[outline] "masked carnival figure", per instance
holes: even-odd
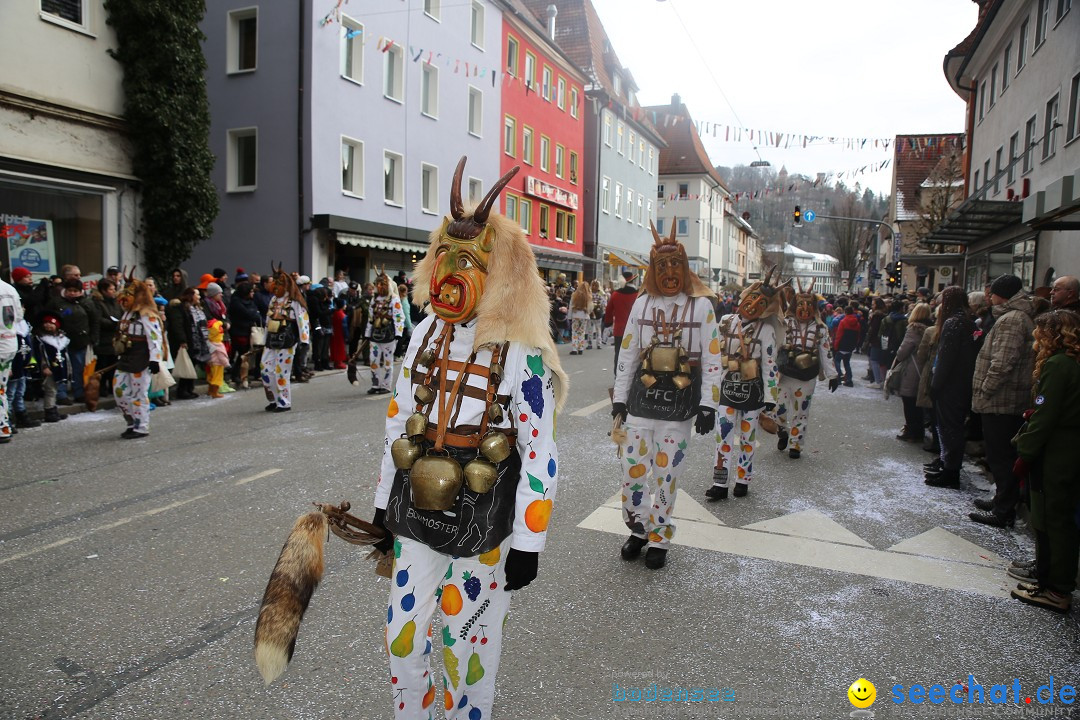
[[[392,384],[394,354],[398,342],[405,330],[405,319],[403,307],[399,295],[384,268],[378,274],[375,283],[375,294],[371,301],[367,324],[363,333],[370,343],[369,351],[370,367],[372,374],[372,387],[368,390],[368,394],[385,394],[391,392]]]
[[[778,450],[789,449],[789,458],[798,459],[806,443],[810,404],[818,379],[828,378],[830,391],[835,392],[840,381],[833,363],[827,327],[820,318],[817,297],[813,294],[814,279],[805,291],[799,279],[799,290],[786,316],[786,339],[778,352],[777,365],[781,376],[779,401],[776,413],[778,425]]]
[[[775,267],[769,270],[764,281],[755,282],[743,291],[736,312],[724,316],[720,323],[721,342],[724,362],[718,397],[720,405],[716,437],[716,462],[712,485],[706,492],[706,498],[711,501],[727,499],[730,482],[734,480],[734,497],[746,496],[751,479],[759,414],[763,408],[770,410],[776,407],[779,391],[779,375],[776,364],[777,338],[783,339],[782,311],[782,295],[784,287],[770,284]]]
[[[15,287],[0,279],[0,444],[10,442],[14,433],[9,415],[8,385],[12,369],[19,347],[17,327],[23,320],[23,311],[20,297]]]
[[[568,386],[549,332],[549,303],[533,254],[519,225],[489,210],[518,168],[505,174],[471,213],[462,206],[461,186],[465,157],[457,165],[451,188],[450,215],[432,235],[428,253],[415,269],[415,303],[430,302],[430,315],[415,327],[387,412],[386,445],[375,500],[374,524],[384,526],[389,534],[377,547],[395,554],[385,638],[389,659],[394,713],[397,718],[434,718],[436,697],[444,705],[446,718],[490,719],[510,592],[528,585],[537,575],[539,553],[543,550],[556,487],[558,462],[555,440],[555,415],[565,398]],[[443,686],[440,694],[431,672],[431,620],[438,607],[443,619]]]
[[[268,403],[264,410],[270,412],[283,412],[291,410],[291,377],[294,358],[298,344],[310,343],[310,324],[305,300],[292,277],[280,266],[274,270],[273,296],[270,300],[266,318],[266,343],[261,362],[261,376]]]
[[[612,416],[622,422],[625,439],[619,437],[623,474],[622,489],[623,519],[631,533],[620,550],[624,560],[635,560],[647,544],[645,563],[650,570],[662,568],[676,527],[672,519],[681,475],[689,449],[692,420],[699,435],[714,430],[717,391],[721,375],[719,335],[710,291],[690,270],[684,247],[675,239],[675,222],[668,238],[661,238],[653,226],[654,244],[643,289],[630,310],[616,370]]]
[[[163,328],[156,304],[148,286],[133,276],[128,277],[117,298],[123,313],[112,342],[117,361],[113,393],[127,423],[127,428],[120,436],[125,439],[146,438],[149,433],[150,403],[148,395],[152,376],[160,371],[160,364],[163,360]]]

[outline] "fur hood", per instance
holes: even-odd
[[[486,221],[495,229],[496,240],[491,255],[484,292],[477,306],[477,321],[474,350],[486,345],[496,345],[509,341],[540,349],[544,362],[552,371],[557,411],[562,409],[568,393],[568,379],[562,367],[549,329],[550,304],[546,287],[539,274],[532,249],[518,224],[492,212]],[[431,233],[429,249],[424,258],[418,262],[412,275],[413,285],[412,301],[420,306],[430,301],[430,282],[436,263],[434,250],[440,238],[441,226]],[[425,312],[434,314],[429,304]],[[472,209],[467,209],[466,215],[472,214]]]

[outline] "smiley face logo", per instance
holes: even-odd
[[[848,688],[848,697],[852,705],[857,708],[864,709],[870,707],[874,702],[876,698],[876,688],[872,683],[863,678],[859,678]]]

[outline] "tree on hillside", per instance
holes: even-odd
[[[830,220],[828,226],[834,240],[833,248],[830,254],[837,258],[839,271],[848,273],[847,285],[849,292],[852,287],[859,268],[868,258],[871,235],[875,226],[871,224],[846,219],[844,220]],[[867,211],[855,192],[849,192],[842,185],[837,189],[841,197],[833,204],[836,216],[848,218],[869,218]]]

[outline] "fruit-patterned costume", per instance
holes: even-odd
[[[114,394],[118,405],[128,423],[128,430],[133,433],[149,434],[150,404],[148,395],[152,377],[149,363],[163,363],[163,333],[160,320],[156,314],[148,315],[133,311],[126,311],[119,322],[118,334],[130,336],[131,350],[120,355],[114,381]]]
[[[392,386],[394,356],[398,341],[405,332],[405,317],[400,297],[383,271],[377,278],[377,291],[371,302],[369,319],[364,331],[364,337],[370,340],[369,356],[372,375],[372,389],[378,389],[388,392]]]
[[[512,591],[535,578],[538,553],[543,550],[557,482],[558,458],[555,443],[555,414],[566,395],[566,381],[548,330],[547,294],[526,239],[517,224],[487,212],[516,169],[498,181],[471,217],[464,214],[459,195],[465,159],[461,159],[452,185],[451,208],[454,219],[432,234],[431,248],[415,270],[414,302],[430,302],[433,314],[415,327],[387,410],[386,445],[374,501],[376,522],[392,533],[394,560],[385,636],[395,718],[434,718],[439,703],[447,718],[490,719],[502,646],[502,631]],[[500,433],[506,438],[506,458],[491,462],[493,486],[476,492],[470,480],[444,493],[445,509],[426,509],[422,462],[444,456],[466,468],[489,457],[478,441]],[[442,689],[431,674],[432,620],[438,606],[442,615]],[[424,455],[406,464],[394,455],[398,444],[403,442]],[[418,418],[420,432],[407,439],[403,436]]]
[[[270,340],[263,353],[261,364],[261,377],[267,397],[279,408],[291,408],[291,374],[296,345],[286,348],[274,349],[269,346]],[[267,315],[268,326],[271,321],[296,323],[298,344],[310,343],[310,325],[306,309],[300,302],[286,295],[282,297],[275,296],[271,298]]]
[[[789,436],[789,446],[796,458],[805,446],[806,442],[810,405],[819,377],[817,373],[805,380],[784,374],[781,367],[780,392],[776,415],[779,426],[786,429]],[[793,357],[803,354],[815,355],[821,373],[831,381],[839,376],[831,358],[828,329],[815,317],[805,323],[793,315],[786,318],[786,345],[790,346],[788,352]]]
[[[7,392],[8,383],[14,359],[18,350],[18,342],[16,326],[23,318],[22,306],[17,290],[11,285],[0,279],[0,441],[9,443],[12,433],[9,415],[9,404]]]

